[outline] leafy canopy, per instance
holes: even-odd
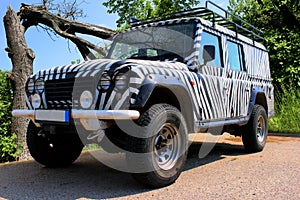
[[[178,11],[185,9],[189,9],[201,2],[198,0],[107,0],[102,4],[108,8],[108,13],[116,13],[119,15],[119,19],[117,20],[117,24],[119,28],[125,25],[125,27],[128,21],[133,17],[140,19],[147,19],[158,16],[162,16],[173,12]]]
[[[230,0],[230,11],[237,15],[241,16],[242,18],[259,28],[265,32],[265,38],[267,41],[270,54],[270,62],[272,74],[274,79],[274,83],[278,86],[282,84],[288,84],[296,87],[300,85],[300,11],[300,1],[288,0]]]

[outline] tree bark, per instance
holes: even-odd
[[[13,109],[26,109],[26,103],[24,93],[24,86],[28,76],[32,74],[32,67],[33,61],[35,57],[34,52],[29,48],[27,46],[24,36],[25,27],[20,24],[20,20],[16,13],[11,9],[13,8],[9,7],[4,18],[4,23],[6,34],[8,48],[7,46],[6,50],[12,61],[13,66],[11,78],[10,77],[13,87]],[[26,130],[28,125],[29,119],[27,118],[18,118],[12,117],[12,123],[11,132],[17,134],[18,150],[22,152],[16,159],[21,160],[28,159],[30,156],[26,143]]]

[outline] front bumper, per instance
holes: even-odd
[[[68,123],[70,120],[70,118],[77,119],[84,119],[88,120],[88,119],[111,120],[134,120],[139,118],[140,114],[138,111],[134,110],[81,110],[73,109],[71,110],[13,110],[12,115],[15,117],[28,117],[32,119],[34,121],[57,122],[63,122]]]

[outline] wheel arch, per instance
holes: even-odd
[[[155,83],[151,84],[146,84],[141,87],[140,94],[137,98],[137,100],[134,106],[142,110],[147,110],[151,105],[160,103],[164,103],[169,104],[177,108],[183,115],[185,119],[187,126],[189,132],[193,132],[195,128],[194,126],[193,109],[193,105],[191,100],[190,95],[186,88],[180,84],[160,84]]]
[[[248,111],[248,116],[250,116],[254,107],[256,104],[259,105],[263,106],[267,114],[268,112],[268,107],[266,95],[262,88],[254,88],[251,95],[250,103]]]

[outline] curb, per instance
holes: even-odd
[[[300,133],[292,134],[294,133],[268,133],[268,136],[274,136],[287,137],[291,137],[300,138]]]

